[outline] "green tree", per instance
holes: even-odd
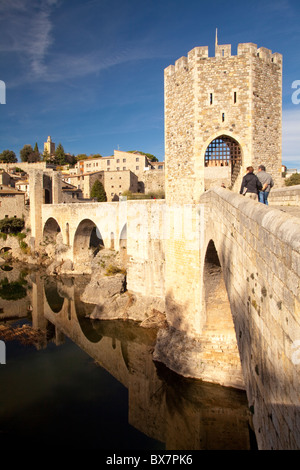
[[[64,165],[66,162],[66,156],[64,150],[64,149],[61,143],[59,143],[56,149],[55,154],[55,164],[58,165]]]
[[[0,232],[5,233],[17,233],[21,231],[24,228],[25,224],[24,220],[20,218],[10,218],[6,217],[6,218],[0,220]]]
[[[102,158],[102,155],[98,154],[94,154],[90,156],[94,159],[95,158]]]
[[[44,161],[48,162],[50,158],[50,155],[47,148],[45,148],[43,153],[42,155],[43,161]]]
[[[88,159],[88,156],[85,154],[79,154],[76,156],[76,160],[78,161]]]
[[[34,153],[33,149],[31,145],[24,145],[22,149],[20,151],[20,158],[22,162],[28,162],[30,157]]]
[[[288,186],[299,185],[300,183],[300,174],[298,173],[294,173],[289,177],[285,179],[285,185]]]
[[[92,187],[91,192],[91,198],[95,198],[98,202],[106,202],[107,200],[106,192],[105,191],[102,183],[98,180],[96,180]]]
[[[9,282],[7,278],[4,278],[4,279],[0,281],[0,297],[6,300],[17,300],[25,297],[27,293],[26,289],[21,283],[17,281],[13,282]]]
[[[40,154],[34,150],[33,149],[31,145],[24,145],[24,146],[20,151],[20,157],[22,162],[26,162],[31,163],[35,162],[40,161]]]
[[[65,158],[66,165],[67,164],[68,164],[72,166],[73,166],[77,163],[75,155],[69,155],[67,154]]]
[[[41,156],[38,147],[37,143],[36,141],[33,151],[34,152],[30,155],[29,156],[28,162],[31,163],[39,161],[41,161]]]
[[[14,152],[10,150],[4,150],[0,155],[0,161],[4,163],[13,163],[17,162],[17,160],[16,156]]]

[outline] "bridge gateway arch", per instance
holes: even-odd
[[[204,156],[204,185],[206,190],[216,185],[221,185],[228,188],[233,188],[240,175],[243,162],[243,156],[242,147],[238,140],[237,136],[232,137],[231,135],[222,134],[211,137],[209,143],[204,143],[204,147],[205,151]]]

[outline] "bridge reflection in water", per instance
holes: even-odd
[[[128,390],[128,423],[143,434],[161,444],[161,448],[169,450],[234,449],[250,449],[249,412],[245,393],[240,391],[181,377],[153,361],[152,354],[157,332],[155,329],[146,329],[133,322],[96,320],[91,322],[87,317],[95,307],[90,304],[85,304],[79,299],[88,280],[84,277],[57,279],[53,277],[41,276],[39,272],[31,273],[32,287],[29,291],[32,314],[32,326],[44,331],[44,339],[39,342],[38,349],[46,349],[54,344],[60,345],[68,338],[88,354],[97,365],[104,369]],[[102,418],[99,415],[99,433],[108,432]],[[121,432],[122,426],[116,426],[114,433]],[[113,449],[114,435],[111,439]],[[130,448],[136,448],[133,442]],[[89,428],[83,432],[89,433]],[[107,390],[108,397],[111,390]]]

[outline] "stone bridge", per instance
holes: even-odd
[[[31,204],[32,234],[36,250],[50,237],[59,235],[65,248],[61,253],[62,261],[71,261],[74,274],[88,252],[93,236],[111,250],[124,250],[128,291],[164,300],[167,326],[159,331],[153,358],[181,375],[245,390],[251,411],[259,449],[300,449],[299,395],[300,339],[300,297],[299,288],[300,266],[300,219],[274,206],[266,206],[223,188],[215,188],[203,193],[198,204],[168,204],[163,200],[126,201],[109,203],[63,204],[40,205],[40,212],[34,212]]]

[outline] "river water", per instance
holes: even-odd
[[[42,269],[12,265],[2,265],[0,272],[0,337],[5,343],[6,353],[6,363],[0,365],[0,428],[1,446],[5,449],[24,449],[32,445],[36,448],[68,449],[143,450],[247,450],[255,448],[249,424],[249,412],[245,392],[181,377],[151,359],[157,331],[141,328],[135,322],[90,320],[87,316],[95,306],[81,302],[80,296],[89,279],[84,276],[73,278],[48,277]],[[26,336],[27,329],[39,332],[37,336]],[[3,336],[4,329],[9,330],[14,336]],[[24,335],[15,336],[20,330]]]

